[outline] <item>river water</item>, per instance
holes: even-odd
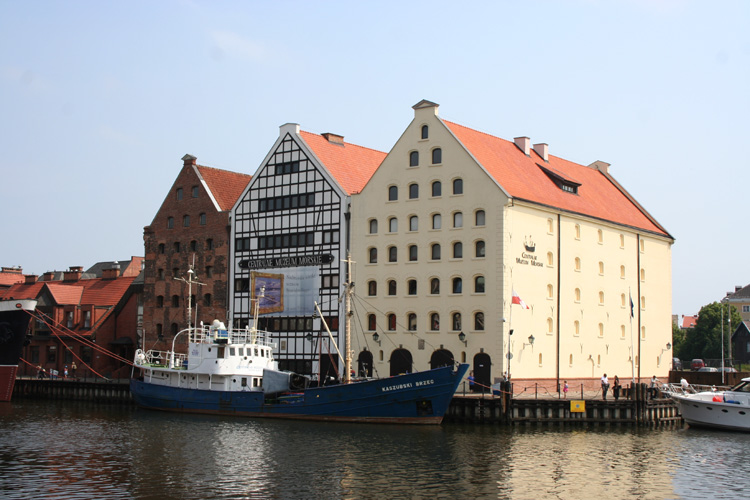
[[[0,499],[432,499],[436,498],[561,499],[723,499],[750,498],[749,466],[750,435],[691,429],[663,430],[621,428],[589,429],[512,428],[450,424],[425,427],[321,423],[170,414],[117,405],[67,402],[22,400],[0,404]]]

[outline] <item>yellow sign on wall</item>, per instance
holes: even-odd
[[[583,400],[571,400],[570,405],[570,409],[571,413],[578,412],[585,412],[585,401]]]

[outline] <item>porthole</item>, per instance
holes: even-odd
[[[728,410],[724,409],[720,410],[725,413],[728,413]]]
[[[746,413],[743,411],[739,411],[740,416],[741,415],[745,415]]]
[[[699,406],[694,404],[692,405],[696,408],[699,408]]]
[[[707,410],[711,410],[712,412],[713,408],[711,407],[706,407]]]

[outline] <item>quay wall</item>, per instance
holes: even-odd
[[[109,403],[120,403],[133,404],[129,386],[129,380],[125,379],[112,381],[84,381],[65,379],[42,379],[20,378],[15,381],[13,396],[14,399],[32,398],[43,399],[104,402]]]

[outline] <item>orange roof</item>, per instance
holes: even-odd
[[[46,285],[55,302],[59,305],[80,305],[84,289],[81,283],[89,280],[81,280],[73,284],[66,284],[58,282],[46,282]]]
[[[196,168],[219,205],[221,211],[229,211],[240,196],[251,179],[251,175],[228,171],[210,167],[196,165]]]
[[[85,285],[85,289],[81,300],[81,304],[102,306],[109,305],[116,305],[120,300],[136,277],[123,277],[115,279],[103,279],[81,280]]]
[[[0,272],[0,286],[8,286],[12,285],[16,283],[20,283],[25,281],[24,275],[19,273],[10,273]]]
[[[386,156],[386,153],[356,145],[348,143],[338,144],[330,141],[321,135],[300,131],[300,135],[310,148],[347,194],[359,193]]]
[[[514,143],[448,121],[442,120],[452,133],[506,192],[512,197],[660,234],[671,237],[611,176],[593,168],[580,165],[549,154],[547,163],[532,149],[528,157]],[[579,185],[576,194],[564,191],[553,182],[551,175]],[[549,174],[545,173],[543,168],[548,170]]]
[[[695,327],[698,317],[699,316],[683,316],[683,322],[681,328],[691,328]]]
[[[15,284],[6,290],[0,292],[0,300],[13,300],[36,299],[42,287],[45,283],[43,282],[37,282],[32,284],[20,283]]]

